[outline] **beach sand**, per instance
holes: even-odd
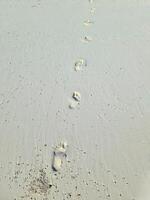
[[[52,0],[0,0],[0,7],[0,142],[0,199],[5,200],[64,200],[68,199],[95,200],[150,200],[149,188],[150,180],[150,79],[150,2],[143,0],[132,0],[95,0],[91,1],[85,0],[68,0],[64,1]],[[68,148],[63,155],[59,151],[56,170],[52,166],[57,149],[62,142],[66,142]]]

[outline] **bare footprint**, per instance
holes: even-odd
[[[95,23],[93,22],[95,21],[92,21],[88,19],[89,20],[85,20],[83,24],[86,26],[90,26]]]
[[[80,40],[83,41],[81,42],[87,43],[91,42],[93,40],[92,37],[88,36],[86,36]]]
[[[52,169],[55,171],[59,171],[61,169],[63,161],[64,161],[64,158],[68,155],[66,154],[67,148],[68,146],[66,142],[62,142],[57,146],[55,148],[53,154]]]
[[[94,0],[89,0],[89,3],[94,3]]]
[[[80,58],[75,62],[74,67],[75,72],[76,71],[80,71],[84,69],[83,68],[87,66],[87,61],[85,59],[81,58]]]
[[[79,105],[80,105],[81,98],[81,94],[79,92],[75,91],[74,91],[72,95],[72,99],[70,100],[68,101],[70,101],[69,106],[70,109],[74,109]]]
[[[72,100],[70,100],[69,107],[71,109],[75,109],[79,104],[79,102]]]
[[[75,91],[74,91],[72,96],[75,101],[80,102],[81,100],[81,94],[79,92]]]

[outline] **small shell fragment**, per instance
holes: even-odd
[[[79,92],[75,91],[74,93],[73,91],[73,96],[72,96],[76,101],[80,102],[81,100],[81,94]]]

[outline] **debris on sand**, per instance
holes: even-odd
[[[39,171],[39,176],[31,181],[29,187],[28,191],[33,194],[38,194],[42,195],[42,194],[46,195],[51,187],[52,187],[52,183],[50,183],[50,182],[47,176],[46,177],[46,172],[42,169],[40,170]]]
[[[57,145],[55,149],[54,148],[53,156],[52,167],[54,171],[59,171],[61,169],[64,158],[68,155],[66,154],[67,146],[68,148],[67,142],[61,142],[58,147]]]

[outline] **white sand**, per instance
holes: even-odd
[[[87,0],[4,0],[0,0],[0,7],[0,139],[0,200],[29,199],[45,200],[52,199],[60,200],[65,199],[100,200],[150,200],[149,188],[150,180],[149,176],[150,170],[150,82],[150,2],[145,0],[93,0],[91,3]],[[53,149],[62,140],[68,141],[68,155],[59,173],[52,172],[51,166]],[[74,109],[69,109],[69,101],[74,91],[79,91],[82,96],[80,104]],[[74,63],[81,58],[86,59],[86,66],[80,71],[75,72]],[[91,39],[84,42],[85,37]]]

